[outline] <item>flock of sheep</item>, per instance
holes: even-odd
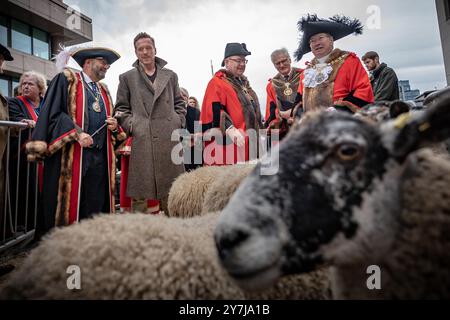
[[[69,227],[56,229],[43,239],[0,291],[1,298],[12,299],[331,299],[450,298],[450,163],[448,155],[421,148],[450,139],[450,88],[428,98],[426,112],[376,124],[338,113],[324,113],[313,116],[293,130],[280,146],[279,173],[272,176],[258,175],[259,165],[250,164],[224,167],[204,167],[182,175],[174,182],[169,197],[168,216],[152,216],[140,214],[104,215]],[[381,290],[369,290],[366,286],[368,265],[379,265],[381,269]],[[79,288],[69,288],[71,266],[79,268]],[[313,197],[314,189],[323,197]],[[320,148],[311,145],[320,142]]]

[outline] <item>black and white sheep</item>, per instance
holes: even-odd
[[[450,171],[450,161],[418,148],[450,138],[450,87],[427,98],[427,112],[409,114],[377,126],[340,113],[323,113],[293,130],[280,146],[278,163],[279,169],[277,175],[263,176],[258,174],[259,167],[242,183],[222,213],[215,231],[215,238],[222,264],[243,288],[256,290],[271,284],[283,275],[309,272],[323,266],[331,266],[332,290],[334,298],[398,298],[403,299],[426,298],[450,298]],[[381,290],[369,290],[367,283],[371,266],[379,266]]]

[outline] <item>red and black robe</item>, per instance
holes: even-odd
[[[203,101],[200,117],[203,133],[211,132],[210,129],[218,129],[215,136],[222,135],[223,139],[212,138],[210,142],[206,141],[205,146],[203,159],[205,165],[229,165],[247,161],[257,156],[258,149],[258,145],[250,144],[250,140],[248,135],[249,129],[253,129],[257,136],[251,136],[252,142],[259,139],[258,132],[262,126],[259,102],[255,92],[252,90],[246,77],[242,76],[239,81],[224,69],[217,72],[208,84]],[[238,129],[245,137],[245,147],[239,148],[229,139],[225,138],[225,132],[231,125]]]
[[[48,89],[37,124],[32,137],[32,141],[27,144],[28,161],[44,160],[45,165],[44,176],[43,209],[45,221],[45,231],[54,226],[60,226],[69,225],[79,221],[79,211],[80,207],[83,149],[77,142],[78,134],[86,130],[87,117],[85,88],[81,79],[80,73],[75,73],[67,68],[53,79]],[[107,132],[106,137],[107,167],[109,180],[108,196],[109,212],[114,213],[115,157],[113,147],[114,138],[110,131],[105,128]],[[113,115],[113,107],[112,100],[106,87],[101,85],[101,95],[105,104],[107,117]]]
[[[303,108],[305,112],[309,111],[333,106],[339,110],[346,111],[353,113],[366,105],[374,102],[374,96],[371,84],[368,75],[361,62],[355,53],[343,51],[339,49],[334,49],[328,58],[326,63],[332,66],[332,71],[327,81],[314,87],[309,88],[305,86],[305,76],[311,67],[312,68],[319,62],[315,58],[308,66],[302,74],[298,92],[303,96]]]
[[[265,126],[268,130],[269,135],[273,129],[279,130],[280,138],[281,139],[286,135],[289,129],[288,121],[280,117],[279,111],[284,111],[291,110],[292,117],[297,116],[296,111],[300,106],[301,100],[301,96],[298,92],[298,88],[300,83],[300,77],[304,69],[292,68],[287,80],[282,74],[277,74],[273,79],[269,79],[266,89],[267,98],[266,101]]]

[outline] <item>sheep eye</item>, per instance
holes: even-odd
[[[338,157],[343,161],[352,161],[357,159],[361,156],[361,152],[360,148],[356,145],[350,144],[346,144],[339,146],[337,152]]]

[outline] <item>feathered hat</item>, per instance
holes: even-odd
[[[353,33],[355,35],[361,35],[363,31],[363,24],[357,19],[353,19],[340,15],[336,15],[328,19],[319,19],[316,14],[309,14],[299,20],[297,24],[299,31],[303,34],[299,42],[299,46],[294,54],[296,61],[300,61],[303,55],[311,51],[309,41],[312,36],[321,33],[326,33],[331,35],[335,41]]]
[[[111,49],[100,47],[90,47],[74,48],[68,49],[62,46],[61,45],[61,50],[55,58],[54,57],[58,71],[62,71],[67,65],[71,56],[82,68],[86,59],[95,58],[104,58],[108,64],[112,64],[121,57],[118,53]]]

